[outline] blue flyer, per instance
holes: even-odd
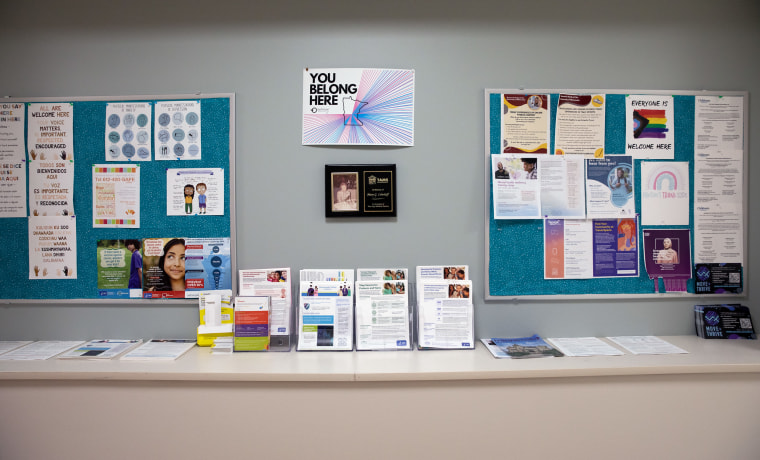
[[[185,267],[185,281],[186,287],[185,298],[198,298],[200,291],[217,290],[231,290],[233,273],[231,267],[230,250],[230,238],[186,238]]]

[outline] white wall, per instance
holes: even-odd
[[[483,89],[512,87],[680,90],[759,90],[760,8],[755,1],[639,1],[634,4],[594,0],[582,2],[547,0],[527,2],[487,0],[464,2],[341,2],[337,0],[260,2],[203,1],[159,2],[140,0],[117,6],[95,1],[66,2],[46,1],[4,2],[0,7],[0,93],[16,97],[50,97],[229,92],[237,93],[237,252],[239,268],[278,266],[307,268],[468,263],[476,286],[476,325],[478,337],[535,333],[548,335],[690,334],[693,299],[658,301],[584,301],[561,299],[537,302],[484,302]],[[387,67],[416,69],[415,148],[318,148],[300,146],[302,67]],[[193,304],[149,303],[137,305],[42,305],[13,303],[0,306],[0,339],[81,338],[100,336],[193,336],[197,313]],[[323,210],[323,167],[324,163],[394,162],[398,167],[399,212],[396,220],[326,221]],[[750,107],[750,135],[757,133],[760,114],[756,105]],[[758,227],[758,202],[750,202],[749,229]],[[760,250],[750,242],[749,267],[759,263]],[[760,176],[760,162],[750,161],[750,177]],[[749,183],[749,197],[756,195],[757,183]],[[754,305],[753,290],[744,304]],[[752,146],[750,157],[758,156],[758,147]]]

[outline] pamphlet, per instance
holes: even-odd
[[[354,317],[353,304],[354,275],[353,270],[300,270],[300,286],[298,324],[298,350],[353,350],[353,321]]]
[[[123,360],[176,360],[195,346],[197,340],[191,339],[153,339],[128,352],[119,359]]]
[[[292,306],[290,272],[290,267],[285,268],[251,269],[239,270],[239,295],[244,296],[269,296],[270,300],[270,336],[289,337],[291,330],[291,314]]]
[[[407,280],[389,280],[385,281],[356,281],[356,332],[357,350],[390,349],[411,349],[410,330],[410,318],[408,296],[406,286]]]
[[[518,359],[533,358],[556,357],[562,357],[564,354],[550,345],[537,335],[528,337],[516,338],[492,338],[493,343],[501,349],[509,358]]]
[[[239,296],[235,298],[234,311],[234,351],[263,351],[269,349],[269,324],[270,298],[266,296],[255,296],[245,297]]]
[[[33,341],[0,341],[0,355],[29,344]]]
[[[631,353],[636,354],[683,354],[689,352],[655,336],[619,336],[617,337],[607,337],[607,338]]]
[[[596,337],[580,337],[578,338],[549,338],[546,340],[553,345],[567,356],[587,356],[606,355],[608,356],[623,355],[623,352]]]
[[[120,339],[98,339],[91,340],[57,357],[60,359],[111,359],[134,348],[143,342],[141,339],[130,339],[126,340]]]
[[[37,341],[5,353],[0,355],[0,360],[46,360],[75,347],[85,342],[79,341]]]

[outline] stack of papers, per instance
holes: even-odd
[[[37,341],[0,355],[0,360],[44,360],[48,359],[82,344],[82,341]]]
[[[480,339],[495,358],[500,358],[522,359],[531,358],[560,357],[565,355],[550,345],[537,335],[528,337],[516,338],[502,338]]]

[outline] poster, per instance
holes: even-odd
[[[99,297],[120,298],[141,297],[142,273],[142,265],[141,244],[140,240],[97,240],[97,285]]]
[[[72,216],[40,217],[29,217],[29,280],[50,279],[77,279],[77,271],[76,217]]]
[[[585,279],[593,277],[593,254],[592,221],[586,220],[544,219],[544,279]]]
[[[59,216],[74,215],[73,200],[74,170],[73,121],[73,105],[69,103],[49,103],[29,104],[28,117],[28,134],[27,141],[29,168],[29,193],[30,215],[35,216]]]
[[[224,168],[200,168],[198,169],[167,169],[167,215],[171,216],[190,215],[224,215]]]
[[[139,164],[133,165],[92,165],[93,183],[93,228],[140,228],[140,171]]]
[[[318,69],[305,68],[303,76],[303,114],[302,145],[365,145],[414,146],[414,92],[415,70],[344,68]]]
[[[674,159],[674,132],[673,123],[674,119],[673,96],[647,95],[626,95],[626,154],[631,156],[635,159]]]
[[[556,118],[555,143],[555,155],[583,155],[587,157],[600,158],[604,157],[605,125],[605,95],[601,94],[591,95],[567,94],[559,94]]]
[[[541,167],[538,155],[514,155],[498,154],[491,155],[493,180],[493,210],[495,219],[533,219],[541,217],[541,189],[540,185]]]
[[[689,162],[661,162],[641,161],[642,184],[641,197],[642,225],[689,225],[690,198],[689,185]]]
[[[666,290],[686,291],[685,281],[691,278],[692,267],[691,260],[690,229],[646,229],[642,231],[644,247],[644,258],[646,270],[650,279],[661,278],[669,278],[682,281],[677,285],[666,283]]]
[[[585,165],[583,157],[579,155],[558,156],[554,155],[546,155],[538,158],[541,164],[541,215],[548,218],[581,219],[586,218],[586,206],[584,175]]]
[[[25,122],[25,108],[23,103],[0,103],[0,217],[25,217],[27,212],[26,203],[26,166],[24,136]]]
[[[201,291],[218,290],[231,290],[233,273],[231,267],[231,255],[230,238],[186,238],[185,267],[185,283],[186,289],[185,298],[198,298]]]
[[[106,156],[105,161],[151,161],[151,140],[152,136],[151,125],[151,118],[152,102],[108,102],[106,106],[106,115],[105,140]]]
[[[635,212],[634,195],[634,174],[632,158],[628,156],[608,155],[603,159],[589,159],[586,163],[586,205],[588,218],[604,218],[633,217]]]
[[[593,221],[593,254],[594,258],[593,277],[639,277],[639,247],[637,235],[638,226],[636,220],[632,218],[622,219],[598,219]]]
[[[743,182],[744,160],[743,154],[744,138],[743,97],[696,96],[695,101],[694,213],[695,263],[743,263],[745,252],[743,240],[744,219],[743,212]]]
[[[502,94],[501,141],[502,153],[548,153],[550,122],[549,104],[550,100],[549,94]]]
[[[150,238],[142,240],[143,261],[143,281],[142,286],[144,298],[185,298],[186,250],[186,243],[184,238]]]
[[[200,101],[196,100],[189,101],[157,101],[155,109],[155,138],[156,160],[200,160],[202,155],[201,148],[201,118]]]
[[[639,249],[636,219],[626,218],[621,219],[572,220],[552,219],[544,219],[544,255],[545,279],[577,279],[623,277],[637,277],[639,273],[638,259]]]

